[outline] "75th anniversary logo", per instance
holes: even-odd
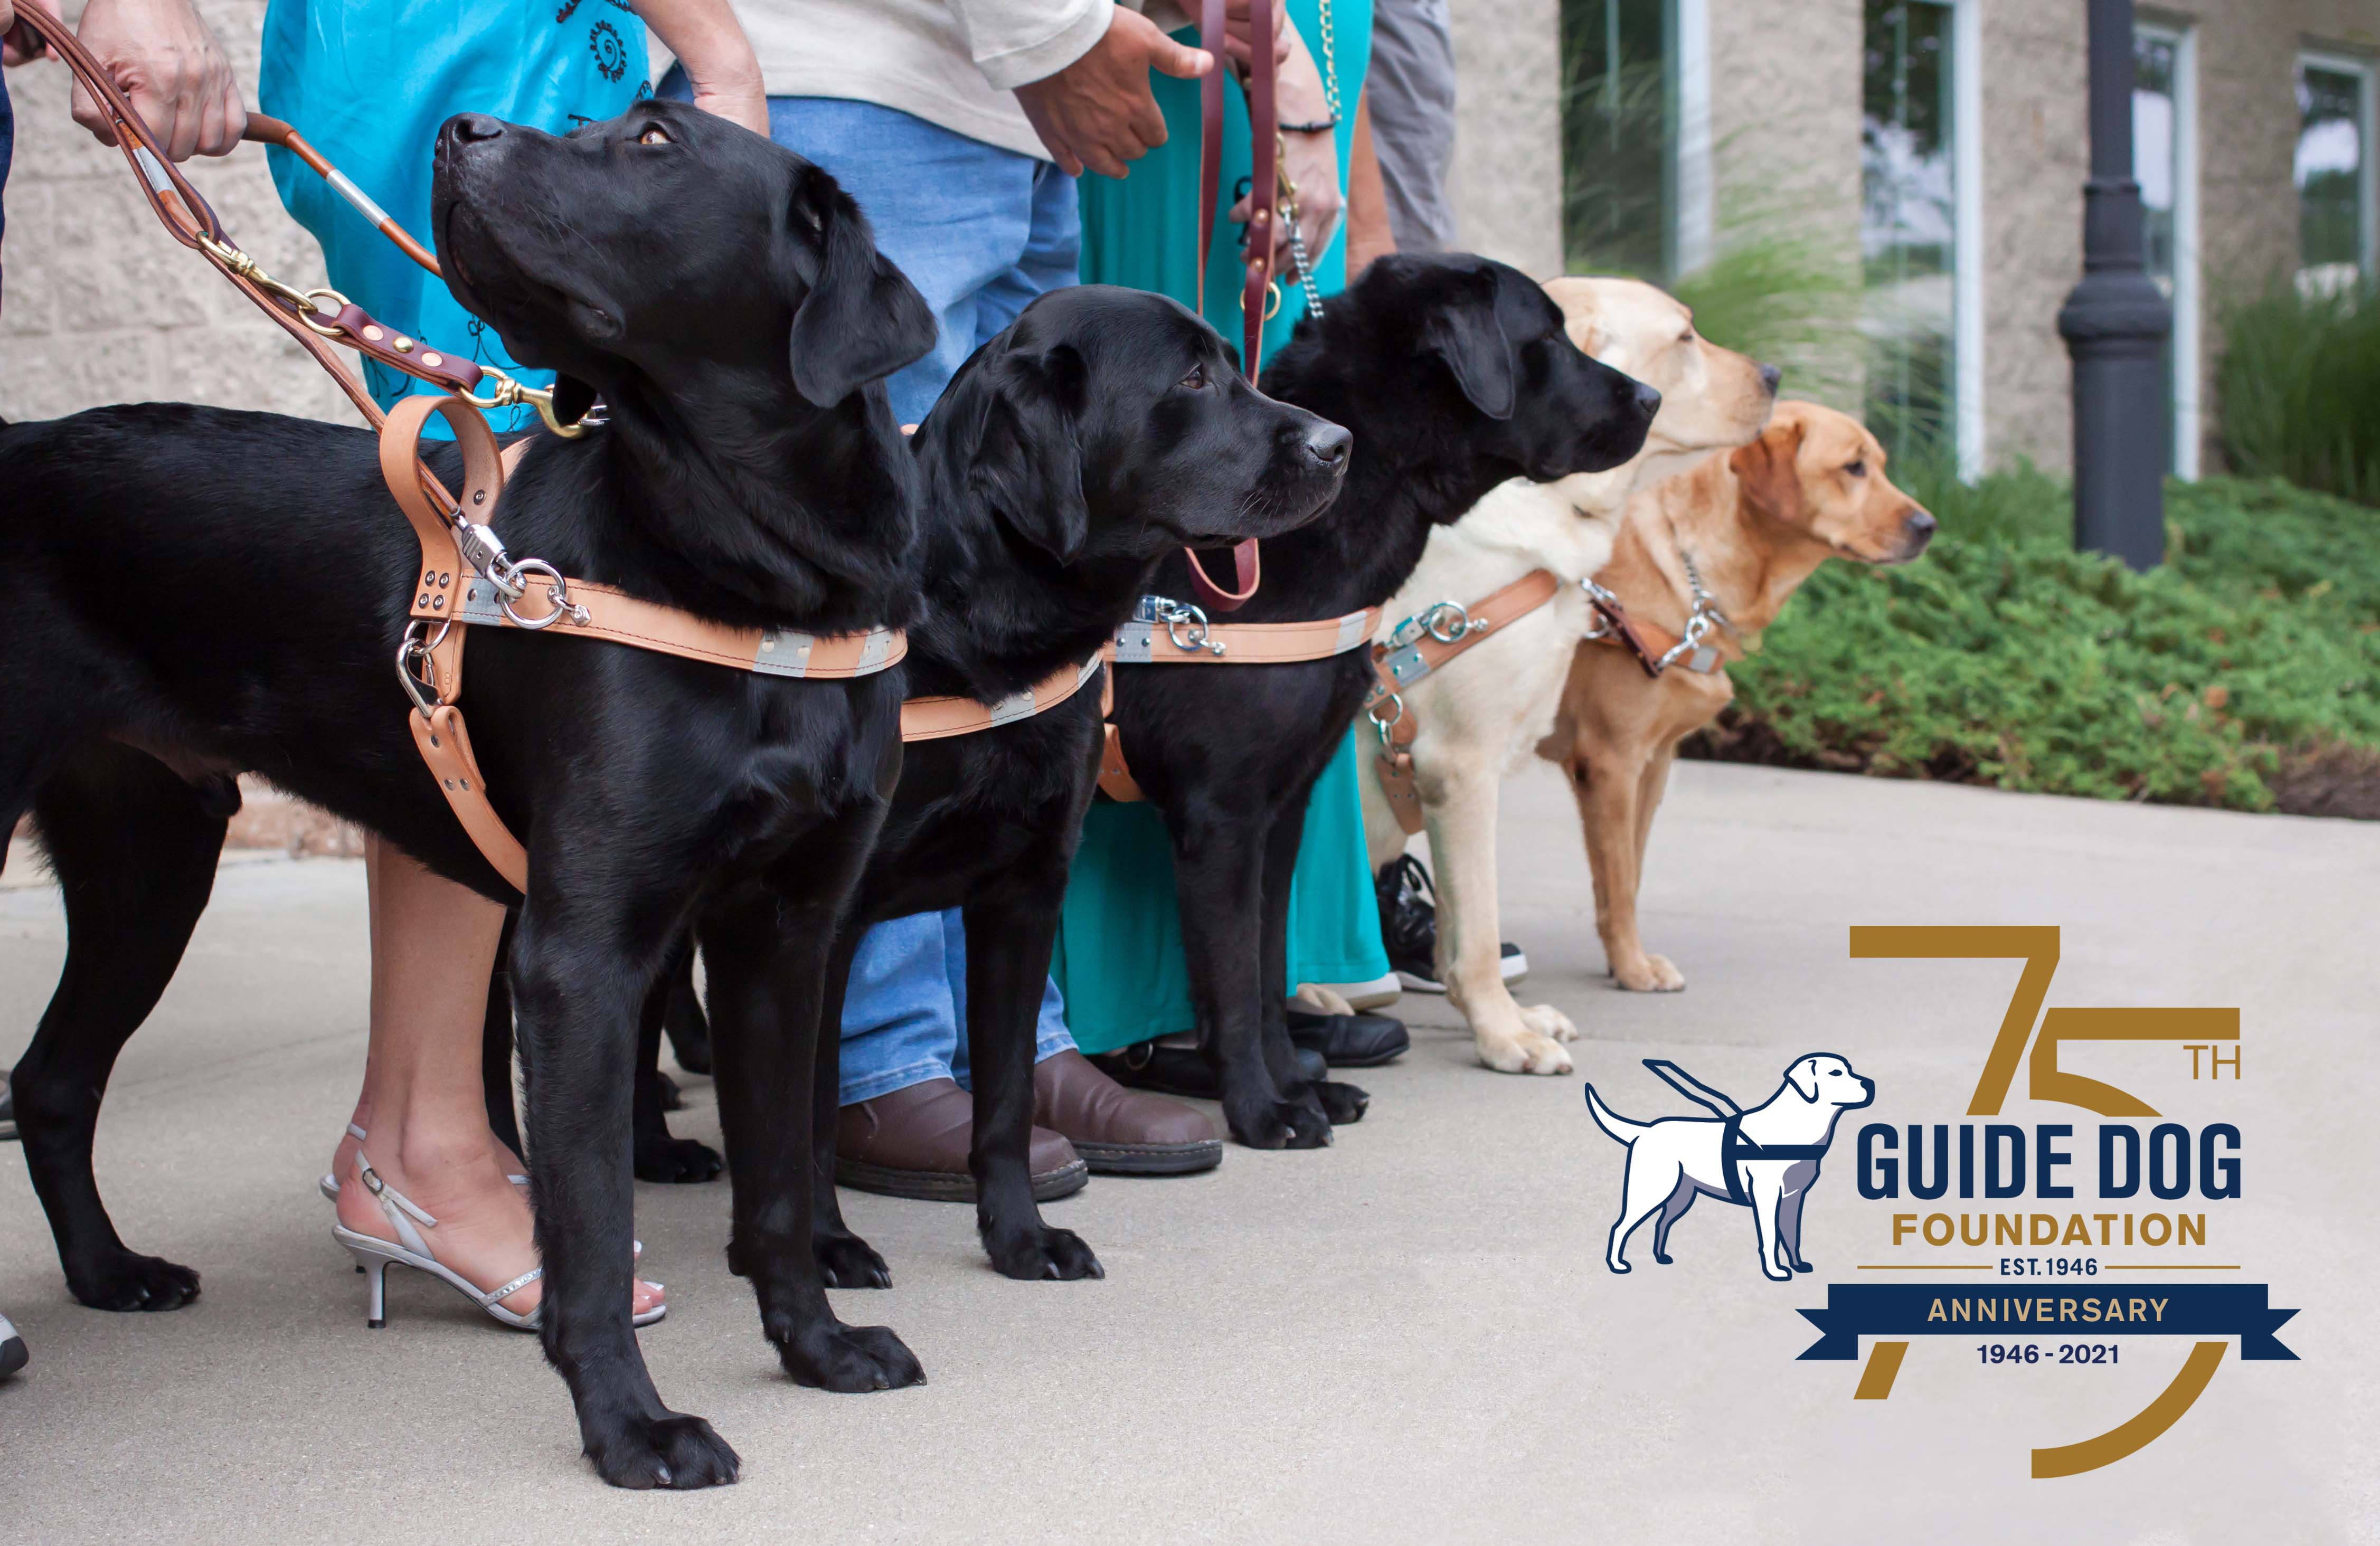
[[[1823,1333],[1801,1359],[1858,1361],[1864,1336],[1870,1346],[1852,1398],[1888,1400],[1913,1338],[1951,1339],[1925,1356],[1955,1355],[1986,1368],[2043,1364],[2112,1364],[2160,1357],[2177,1337],[2192,1344],[2171,1381],[2139,1413],[2103,1433],[2031,1452],[2034,1478],[2071,1476],[2114,1464],[2159,1438],[2198,1400],[2237,1336],[2242,1360],[2295,1359],[2274,1334],[2297,1311],[2270,1306],[2267,1284],[2241,1281],[2244,1263],[2196,1260],[2202,1249],[2222,1255],[2223,1214],[2242,1198],[2242,1133],[2214,1109],[2193,1126],[2113,1085],[2060,1069],[2060,1049],[2085,1043],[2158,1044],[2157,1057],[2188,1057],[2192,1090],[2219,1094],[2243,1069],[2237,1008],[2045,1008],[2061,937],[2056,926],[1854,926],[1849,936],[1853,959],[2019,959],[2024,967],[1961,1120],[1852,1126],[1876,1087],[1839,1053],[1815,1051],[1794,1059],[1772,1096],[1749,1109],[1667,1060],[1647,1059],[1649,1069],[1711,1116],[1635,1121],[1614,1111],[1590,1084],[1585,1096],[1597,1126],[1627,1149],[1627,1168],[1606,1258],[1612,1273],[1630,1273],[1629,1241],[1650,1223],[1652,1259],[1667,1264],[1670,1230],[1701,1196],[1750,1210],[1761,1273],[1782,1283],[1813,1270],[1802,1256],[1802,1206],[1826,1159],[1852,1160],[1858,1194],[1876,1208],[1887,1242],[1926,1261],[1856,1264],[1882,1280],[1828,1282],[1825,1307],[1799,1310]],[[1998,1121],[2022,1069],[2028,1100],[2077,1108],[2096,1121]]]

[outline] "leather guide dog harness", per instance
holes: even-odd
[[[907,650],[902,631],[880,628],[841,636],[723,625],[600,585],[565,576],[539,559],[512,560],[491,526],[504,478],[528,447],[526,439],[501,452],[480,410],[530,404],[551,431],[573,439],[585,429],[555,418],[551,394],[384,325],[333,289],[298,290],[274,279],[230,240],[215,212],[172,163],[112,79],[57,18],[28,6],[18,17],[68,67],[98,104],[152,208],[174,238],[200,254],[324,368],[369,423],[380,430],[382,477],[420,541],[419,575],[396,657],[397,676],[415,705],[410,725],[417,745],[459,822],[497,873],[525,893],[527,852],[492,808],[458,707],[464,641],[471,625],[561,632],[767,675],[822,680],[856,679],[897,665]],[[902,706],[904,741],[955,737],[1031,717],[1070,698],[1100,665],[1097,659],[1063,668],[1030,689],[991,705],[954,696],[920,697]],[[251,114],[243,138],[289,149],[420,266],[438,275],[437,260],[285,123]],[[333,346],[351,349],[450,394],[407,397],[384,415]],[[460,496],[450,494],[419,458],[419,435],[432,412],[445,417],[465,459]],[[1245,556],[1242,584],[1253,594],[1254,553]]]
[[[1200,607],[1148,595],[1101,653],[1101,658],[1111,664],[1200,664],[1262,665],[1304,662],[1329,658],[1365,646],[1379,623],[1381,609],[1368,608],[1333,619],[1276,623],[1212,623]],[[1117,729],[1110,719],[1098,786],[1113,800],[1128,803],[1145,798],[1126,762]],[[1103,689],[1103,714],[1112,714],[1112,672]]]
[[[1552,601],[1562,583],[1550,570],[1538,569],[1467,607],[1451,601],[1440,602],[1405,621],[1374,647],[1375,682],[1364,708],[1380,741],[1375,765],[1378,784],[1402,830],[1409,836],[1422,830],[1423,821],[1411,750],[1418,732],[1417,716],[1404,704],[1399,690],[1412,685],[1494,633]]]
[[[1697,674],[1715,673],[1724,663],[1716,647],[1705,642],[1716,630],[1732,635],[1736,631],[1706,587],[1690,554],[1673,542],[1686,574],[1693,600],[1683,634],[1671,634],[1658,625],[1631,618],[1617,596],[1592,579],[1581,581],[1597,617],[1584,639],[1629,649],[1649,679],[1657,679],[1674,664]]]

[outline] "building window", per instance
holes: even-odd
[[[2296,86],[2301,125],[2295,153],[2294,175],[2300,200],[2300,284],[2308,289],[2329,292],[2372,273],[2375,243],[2372,140],[2374,74],[2370,62],[2348,56],[2309,54],[2299,59]]]
[[[2143,207],[2147,270],[2172,305],[2174,322],[2166,355],[2166,397],[2168,427],[2168,467],[2178,477],[2195,477],[2198,460],[2198,275],[2196,229],[2196,124],[2193,41],[2188,32],[2143,24],[2135,30],[2133,95],[2134,174]]]
[[[1958,448],[1960,181],[1957,36],[1953,5],[1934,0],[1865,0],[1863,103],[1863,204],[1861,236],[1864,285],[1862,318],[1868,343],[1866,413],[1871,427],[1893,454],[1954,453]]]
[[[1566,266],[1572,272],[1627,273],[1665,281],[1674,274],[1676,72],[1676,8],[1671,0],[1563,0],[1560,16],[1563,89],[1564,237]]]

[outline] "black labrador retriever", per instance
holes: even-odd
[[[382,485],[370,434],[273,416],[150,404],[0,429],[0,827],[29,807],[63,886],[71,935],[65,973],[13,1083],[27,1156],[75,1297],[100,1309],[175,1309],[198,1294],[197,1274],[122,1243],[94,1186],[91,1139],[109,1068],[169,981],[209,891],[238,770],[254,769],[492,898],[512,898],[456,822],[414,749],[392,667],[419,548]],[[735,1479],[736,1455],[703,1420],[663,1407],[631,1330],[631,1081],[640,1027],[660,1016],[675,944],[690,927],[707,952],[723,1120],[736,1156],[731,1262],[755,1284],[765,1331],[795,1381],[846,1391],[916,1380],[917,1361],[888,1330],[844,1326],[827,1305],[811,1243],[811,1048],[835,938],[899,777],[901,670],[837,682],[755,675],[632,648],[480,628],[464,703],[495,805],[530,854],[509,967],[527,1075],[527,1137],[545,1276],[540,1336],[573,1393],[586,1450],[608,1482],[686,1489]],[[919,477],[879,380],[930,346],[932,318],[830,176],[757,136],[680,104],[654,102],[558,139],[470,115],[447,123],[437,142],[436,232],[450,284],[519,359],[562,369],[567,397],[602,393],[611,420],[577,441],[542,438],[519,466],[494,521],[514,553],[726,623],[834,633],[916,622]]]
[[[1189,543],[1278,537],[1318,514],[1337,490],[1350,454],[1347,430],[1255,392],[1216,332],[1182,305],[1145,292],[1090,286],[1046,295],[967,362],[915,437],[925,484],[925,610],[911,634],[909,691],[996,702],[1097,653],[1131,612],[1162,557]],[[1028,1160],[1036,1021],[1082,815],[1094,791],[1103,731],[1096,674],[1070,700],[1038,716],[978,733],[909,744],[891,811],[861,882],[855,923],[839,943],[821,1008],[813,1135],[820,1264],[833,1286],[890,1286],[882,1258],[842,1225],[833,1177],[842,996],[863,925],[925,911],[962,907],[967,939],[966,1017],[975,1114],[972,1153],[979,1234],[996,1269],[1017,1279],[1099,1276],[1095,1255],[1073,1232],[1044,1226],[1032,1195]]]
[[[1580,352],[1565,334],[1560,310],[1539,285],[1508,266],[1474,256],[1383,258],[1298,330],[1265,372],[1265,390],[1354,431],[1354,460],[1338,498],[1320,519],[1265,548],[1262,588],[1229,622],[1328,619],[1387,602],[1418,562],[1432,525],[1455,521],[1497,484],[1519,477],[1540,482],[1619,465],[1640,448],[1660,400],[1657,393]],[[1290,886],[1310,790],[1338,748],[1374,677],[1366,648],[1302,664],[1139,666],[1119,670],[1115,717],[1133,774],[1169,830],[1199,1045],[1219,1068],[1224,1116],[1235,1139],[1253,1147],[1315,1147],[1330,1141],[1332,1123],[1358,1120],[1368,1098],[1354,1085],[1305,1079],[1286,1031],[1286,936]],[[1154,588],[1172,598],[1191,597],[1186,562],[1177,557],[1161,567]]]

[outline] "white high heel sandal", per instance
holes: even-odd
[[[340,1183],[332,1172],[326,1171],[318,1179],[318,1190],[326,1200],[335,1204],[340,1191]],[[346,1133],[361,1142],[368,1141],[367,1130],[352,1121],[346,1125]],[[513,1186],[526,1190],[529,1185],[529,1178],[525,1174],[507,1174],[506,1180]]]
[[[324,1199],[335,1206],[340,1193],[340,1184],[333,1173],[326,1171],[318,1179],[318,1190]],[[515,1173],[506,1175],[507,1182],[526,1193],[530,1184],[528,1175]],[[368,1133],[360,1125],[351,1121],[346,1126],[346,1132],[360,1143],[368,1141]],[[640,1260],[643,1249],[642,1240],[632,1240],[633,1256]],[[367,1270],[359,1261],[355,1269],[359,1275],[365,1274]]]
[[[542,1305],[524,1315],[504,1308],[502,1301],[543,1277],[543,1266],[533,1268],[497,1288],[484,1291],[437,1260],[433,1250],[416,1226],[436,1227],[437,1220],[382,1179],[359,1148],[356,1156],[357,1175],[380,1205],[398,1238],[392,1242],[334,1224],[333,1237],[348,1250],[370,1281],[369,1327],[379,1330],[386,1325],[385,1274],[390,1264],[402,1264],[435,1276],[468,1298],[500,1324],[517,1330],[538,1329]],[[666,1317],[666,1302],[631,1318],[634,1327],[649,1326]]]

